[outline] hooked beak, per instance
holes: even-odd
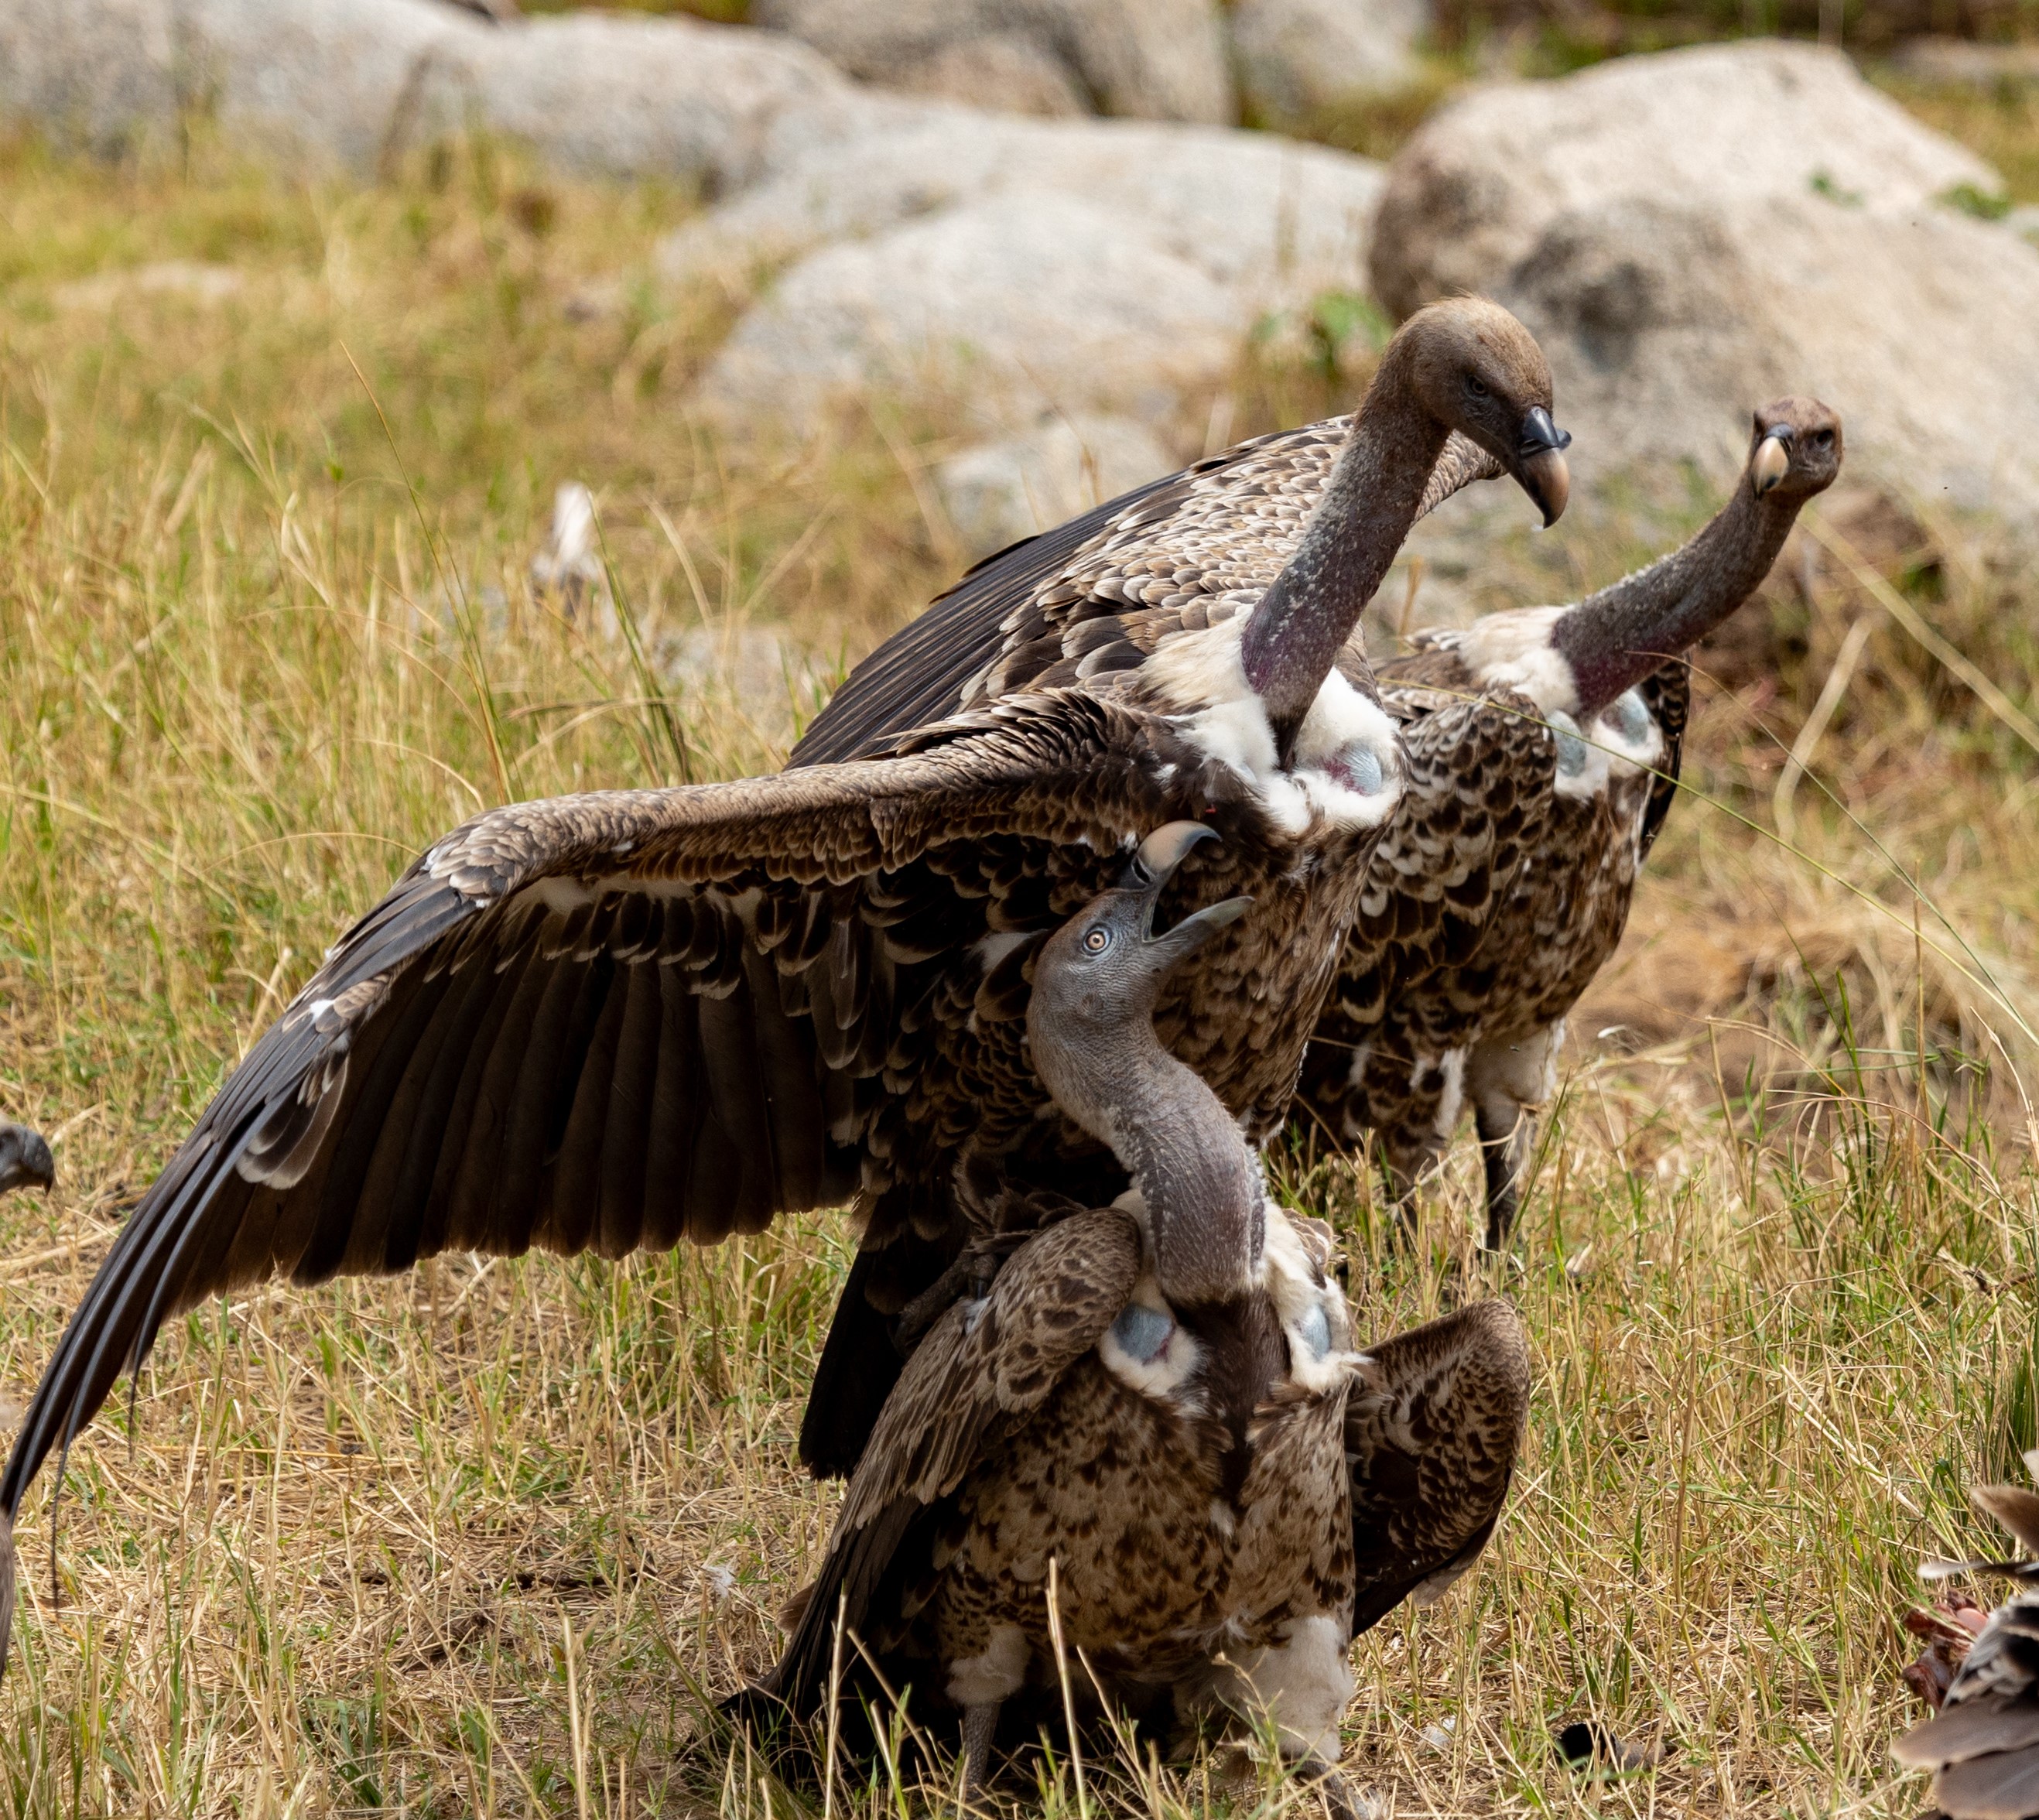
[[[1789,466],[1790,431],[1787,426],[1779,426],[1768,430],[1760,442],[1751,463],[1752,483],[1755,494],[1760,497],[1769,493],[1784,478]]]
[[[1538,405],[1525,414],[1515,465],[1516,478],[1543,515],[1543,527],[1547,529],[1562,515],[1569,500],[1570,473],[1562,451],[1570,445],[1571,435],[1557,428],[1547,409]]]
[[[0,1164],[0,1194],[25,1186],[36,1186],[47,1191],[54,1184],[54,1162],[47,1142],[37,1134],[17,1127],[14,1153]]]
[[[1153,946],[1164,946],[1171,951],[1166,957],[1171,964],[1201,948],[1211,937],[1244,915],[1253,900],[1248,896],[1238,896],[1219,902],[1185,917],[1158,937],[1152,933],[1152,918],[1160,895],[1190,850],[1206,840],[1217,839],[1216,830],[1202,823],[1180,820],[1157,829],[1144,840],[1128,866],[1126,887],[1141,891],[1144,898],[1140,929],[1142,940]]]

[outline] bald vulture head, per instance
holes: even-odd
[[[1215,832],[1202,824],[1178,821],[1150,834],[1130,860],[1118,886],[1102,893],[1049,938],[1035,962],[1027,1024],[1037,1067],[1065,1108],[1097,1134],[1105,1135],[1084,1112],[1111,1089],[1095,1083],[1133,1051],[1160,1053],[1151,1022],[1159,994],[1173,970],[1249,907],[1247,898],[1231,898],[1187,916],[1158,936],[1152,927],[1160,898],[1190,850]]]
[[[1213,831],[1198,823],[1179,821],[1155,831],[1139,846],[1118,886],[1099,895],[1052,936],[1036,958],[1027,1025],[1035,1067],[1064,1113],[1113,1149],[1143,1198],[1161,1290],[1176,1307],[1217,1305],[1249,1290],[1265,1239],[1265,1206],[1259,1165],[1234,1122],[1205,1081],[1160,1045],[1152,1020],[1156,1000],[1172,971],[1244,912],[1249,899],[1231,898],[1184,917],[1160,934],[1153,928],[1156,903],[1187,853]]]
[[[1842,428],[1838,415],[1817,399],[1793,396],[1777,400],[1754,412],[1748,472],[1751,485],[1757,497],[1778,503],[1802,501],[1827,488],[1838,476],[1843,456]]]
[[[1569,470],[1562,452],[1572,440],[1553,421],[1554,389],[1547,361],[1533,337],[1511,312],[1487,298],[1463,295],[1428,305],[1405,321],[1382,358],[1435,420],[1477,442],[1524,488],[1550,526],[1563,513],[1569,496]]]
[[[21,1125],[9,1124],[0,1127],[0,1193],[32,1185],[48,1191],[54,1184],[54,1162],[48,1145],[39,1134]]]

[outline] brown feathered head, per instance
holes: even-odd
[[[1554,390],[1548,363],[1535,340],[1511,312],[1487,298],[1460,295],[1427,306],[1407,319],[1383,356],[1384,370],[1394,363],[1402,367],[1406,382],[1435,420],[1466,435],[1491,454],[1537,504],[1547,526],[1563,513],[1569,495],[1569,471],[1562,453],[1571,440],[1553,421]]]

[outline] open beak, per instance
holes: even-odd
[[[1183,918],[1158,937],[1152,933],[1152,918],[1161,894],[1190,850],[1204,841],[1217,838],[1215,830],[1202,823],[1180,820],[1157,829],[1143,841],[1128,867],[1126,887],[1141,892],[1145,899],[1141,921],[1141,938],[1151,944],[1167,946],[1171,964],[1202,946],[1212,936],[1240,918],[1251,906],[1251,897],[1240,896],[1221,901]]]
[[[1563,453],[1572,440],[1570,434],[1558,429],[1547,410],[1538,405],[1526,413],[1522,424],[1515,470],[1518,481],[1541,511],[1546,529],[1561,517],[1569,500],[1570,472]]]
[[[1790,431],[1787,427],[1779,427],[1768,431],[1760,442],[1751,463],[1752,484],[1759,498],[1771,491],[1783,478],[1789,467]]]

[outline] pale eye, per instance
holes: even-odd
[[[1466,390],[1475,398],[1484,398],[1489,396],[1489,388],[1483,381],[1475,375],[1468,374],[1465,380]]]
[[[1088,952],[1093,954],[1102,953],[1110,944],[1111,938],[1108,932],[1102,929],[1092,929],[1084,937],[1084,946]]]

